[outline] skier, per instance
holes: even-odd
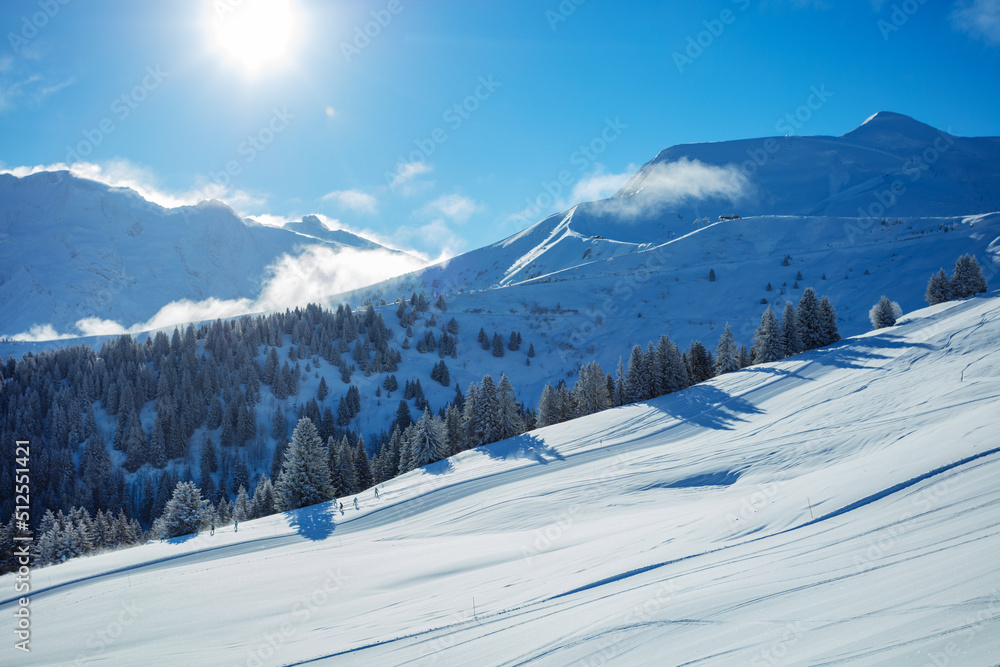
[[[359,509],[357,498],[355,497],[353,502],[356,509],[356,510]]]
[[[342,514],[343,514],[343,506],[342,501],[339,505],[339,508]]]
[[[234,520],[234,532],[238,532],[238,521]]]
[[[380,498],[379,497],[379,493],[377,487],[375,487],[374,490],[374,494],[376,499]]]
[[[214,524],[210,524],[210,535],[214,536]]]
[[[161,532],[161,541],[162,543],[165,539],[165,532]]]

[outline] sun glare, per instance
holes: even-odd
[[[228,58],[232,60],[248,73],[255,74],[267,68],[285,63],[288,59],[292,48],[299,21],[298,13],[292,0],[217,0],[213,5],[211,21],[216,46]]]

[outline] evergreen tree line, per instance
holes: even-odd
[[[812,288],[806,288],[797,306],[787,301],[780,321],[769,304],[755,333],[752,347],[738,346],[727,322],[713,356],[700,341],[694,340],[683,354],[668,336],[662,334],[655,345],[650,341],[644,350],[640,345],[633,346],[626,369],[620,357],[615,376],[604,371],[595,360],[580,368],[576,382],[571,390],[563,380],[554,387],[548,383],[543,390],[537,410],[537,426],[545,426],[555,424],[625,404],[647,400],[678,391],[716,376],[755,364],[772,362],[808,350],[828,345],[840,340],[835,310],[827,297],[819,299]]]
[[[248,451],[266,449],[269,435],[279,444],[288,440],[284,410],[297,398],[302,377],[324,363],[341,368],[342,380],[359,368],[368,374],[396,368],[401,355],[388,344],[393,335],[371,303],[354,313],[346,303],[331,311],[314,305],[291,311],[176,328],[171,336],[161,331],[139,342],[126,334],[107,341],[97,350],[82,345],[27,355],[0,363],[0,435],[6,442],[31,441],[32,530],[37,535],[47,510],[69,516],[81,510],[91,517],[123,514],[147,527],[160,516],[178,482],[199,480],[206,501],[220,507],[238,494],[239,486],[249,488]],[[292,406],[298,417],[309,415],[320,427],[324,438],[342,438],[362,407],[357,387],[351,384],[335,408],[318,405],[316,398]],[[271,432],[256,421],[264,386],[283,404],[276,408]],[[13,448],[1,448],[0,483],[13,487]],[[0,518],[13,515],[13,497],[0,496]],[[316,396],[321,404],[331,391],[323,378]],[[197,446],[191,437],[199,428],[210,432]],[[191,454],[201,445],[200,460]]]
[[[968,298],[987,291],[988,283],[975,257],[967,254],[958,257],[953,274],[949,278],[942,269],[931,277],[925,290],[925,299],[929,305]],[[893,326],[902,314],[902,310],[898,303],[891,301],[884,294],[868,313],[874,330]]]
[[[298,425],[289,443],[283,406],[277,406],[270,435],[276,442],[269,475],[262,474],[249,495],[251,475],[245,459],[231,455],[267,437],[254,418],[264,385],[276,396],[296,396],[302,373],[326,363],[345,369],[342,353],[353,349],[352,360],[367,373],[390,366],[399,353],[386,345],[392,334],[370,304],[358,315],[344,304],[334,312],[314,306],[266,316],[246,317],[152,335],[141,344],[126,335],[107,341],[97,353],[82,345],[8,361],[3,366],[4,390],[0,395],[0,427],[8,441],[27,438],[37,443],[32,460],[33,501],[55,517],[120,516],[136,523],[121,544],[134,539],[138,524],[151,525],[152,534],[176,535],[208,522],[218,525],[262,516],[322,497],[354,494],[397,475],[468,449],[515,436],[532,428],[636,400],[644,400],[774,356],[766,311],[752,350],[737,349],[727,324],[715,358],[697,340],[682,354],[665,335],[655,346],[633,348],[627,371],[620,364],[616,379],[606,375],[595,362],[582,368],[578,382],[569,398],[564,384],[546,387],[537,415],[517,402],[515,389],[504,374],[497,383],[488,374],[433,414],[418,381],[408,381],[389,435],[378,435],[371,459],[363,438],[347,428],[361,408],[358,388],[351,384],[336,408],[320,404],[330,393],[324,379],[315,397],[297,406]],[[781,350],[809,349],[837,338],[834,312],[826,299],[818,303],[812,290],[806,290],[791,327],[782,322]],[[201,427],[218,434],[219,449],[208,433],[201,445],[199,487],[189,475],[165,469],[168,462],[189,463],[191,435]],[[73,537],[83,519],[51,521],[52,543],[71,542],[78,553],[87,553],[89,541]],[[293,480],[319,468],[317,492],[310,495]],[[382,384],[390,392],[399,388],[394,375],[388,374]],[[445,385],[446,364],[435,365],[435,379]],[[99,412],[103,423],[114,423],[113,434],[107,436],[98,425]],[[406,400],[413,400],[422,414],[414,422]],[[286,335],[292,339],[284,361],[278,355]],[[506,349],[520,347],[520,334],[513,332]],[[140,417],[143,409],[153,416],[148,432]],[[227,461],[224,477],[216,489],[213,478]],[[12,499],[4,499],[4,513],[12,513]],[[10,475],[14,465],[4,465],[0,478]],[[73,459],[82,444],[79,467]],[[123,470],[134,474],[127,482]]]

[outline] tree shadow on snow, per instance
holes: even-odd
[[[851,369],[866,368],[876,368],[895,358],[877,351],[879,350],[907,348],[920,349],[933,349],[933,347],[924,343],[909,341],[897,336],[889,334],[882,334],[877,336],[850,339],[849,341],[842,341],[829,346],[804,353],[809,356],[808,361],[837,368]]]
[[[310,540],[317,541],[325,539],[335,531],[335,522],[334,518],[335,512],[332,502],[326,502],[284,513],[290,527],[301,536]]]
[[[713,385],[702,383],[660,399],[651,401],[650,405],[680,420],[717,430],[732,430],[736,423],[746,421],[741,415],[762,414],[762,410],[740,397],[735,397]]]
[[[532,433],[526,433],[510,439],[478,448],[489,457],[499,460],[522,459],[531,459],[543,465],[555,460],[561,461],[565,458],[556,450],[547,444],[540,438]]]
[[[450,471],[452,468],[451,458],[448,458],[426,465],[421,468],[425,473],[432,475],[443,475]]]

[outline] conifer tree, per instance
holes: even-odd
[[[739,362],[741,368],[745,368],[749,367],[752,363],[752,359],[749,351],[745,345],[741,345],[739,355]]]
[[[641,346],[636,344],[632,350],[628,364],[628,368],[625,379],[625,392],[626,402],[630,403],[645,400],[651,396],[650,377],[648,371],[648,362]]]
[[[138,418],[134,418],[128,432],[128,438],[126,442],[126,457],[125,468],[130,472],[134,472],[145,463],[148,461],[148,446],[145,433],[140,424]]]
[[[803,349],[796,322],[796,315],[795,308],[791,301],[786,301],[780,325],[785,356],[790,356],[799,353]]]
[[[657,392],[660,395],[671,393],[685,388],[690,385],[689,377],[679,349],[667,336],[661,335],[656,348]]]
[[[611,408],[611,398],[609,394],[606,379],[606,374],[596,361],[593,361],[580,368],[577,380],[573,389],[573,394],[577,417],[596,413]],[[539,415],[542,410],[542,401],[539,403]],[[551,386],[546,385],[547,389],[551,392]]]
[[[281,405],[275,407],[275,413],[272,420],[272,429],[271,433],[272,437],[275,441],[280,443],[286,441],[288,436],[287,429],[287,422]]]
[[[823,346],[823,326],[820,319],[820,303],[813,288],[806,287],[796,309],[796,326],[802,345],[802,350],[810,350]],[[760,363],[755,355],[754,355],[754,363]]]
[[[502,338],[498,333],[494,333],[492,341],[492,353],[494,357],[504,357],[505,350]]]
[[[270,480],[267,476],[262,474],[254,491],[250,506],[251,518],[257,518],[270,515],[274,513],[273,499],[273,486]]]
[[[546,383],[544,387],[539,401],[538,410],[537,426],[542,427],[552,425],[558,423],[557,410],[556,394],[550,383]]]
[[[949,279],[942,268],[938,273],[933,275],[928,283],[925,294],[925,299],[929,305],[934,305],[951,300],[951,291]]]
[[[870,309],[869,316],[873,329],[877,329],[895,326],[896,321],[902,314],[899,304],[891,301],[887,297],[883,295],[877,303]]]
[[[397,409],[394,424],[403,430],[412,424],[413,422],[409,406],[405,400],[401,400]]]
[[[492,376],[486,374],[475,391],[475,398],[472,402],[471,418],[468,424],[469,440],[473,446],[479,446],[496,441],[497,425],[496,402],[496,387]],[[469,397],[467,393],[467,408]]]
[[[279,511],[287,511],[329,500],[333,493],[326,453],[323,443],[313,422],[308,417],[302,417],[294,430],[291,442],[286,452],[281,471],[274,487],[274,498],[275,508]]]
[[[819,310],[821,341],[822,346],[833,344],[841,339],[837,322],[837,315],[828,297],[824,296],[821,301]]]
[[[155,468],[162,468],[166,465],[167,459],[167,439],[164,430],[163,421],[158,414],[155,419],[152,433],[149,444],[149,461]]]
[[[714,377],[714,364],[710,354],[700,341],[694,340],[691,344],[687,352],[687,368],[689,380],[692,384],[696,384]]]
[[[615,388],[612,400],[614,406],[621,406],[628,403],[628,393],[626,385],[626,373],[623,366],[622,358],[620,355],[617,366],[615,377]]]
[[[735,371],[740,369],[738,355],[739,354],[732,331],[728,323],[727,323],[718,345],[715,361],[715,374],[718,375]]]
[[[168,538],[198,532],[208,520],[200,490],[191,482],[178,482],[170,499],[166,504],[161,518],[162,530]]]
[[[965,254],[958,258],[949,286],[949,291],[952,299],[962,299],[974,296],[980,293],[985,293],[988,288],[987,282],[976,258],[969,254]]]
[[[769,305],[762,316],[760,327],[755,331],[753,347],[751,352],[754,364],[767,363],[782,359],[785,355],[782,342],[782,336],[778,321]]]
[[[247,488],[249,485],[249,470],[246,462],[241,458],[235,465],[233,469],[233,476],[232,483],[230,487],[235,495],[238,492],[239,487]]]
[[[250,501],[245,487],[241,485],[238,489],[236,498],[233,509],[233,518],[237,521],[244,521],[252,518]]]
[[[444,424],[426,409],[414,428],[409,443],[411,458],[409,462],[410,469],[418,468],[443,458],[446,447]]]
[[[560,423],[573,419],[577,415],[577,410],[572,392],[568,388],[564,380],[560,380],[555,389],[557,410],[557,418]]]
[[[524,432],[524,425],[515,396],[515,391],[507,375],[503,373],[496,388],[495,413],[497,417],[497,428],[494,441],[506,439],[516,436]]]

